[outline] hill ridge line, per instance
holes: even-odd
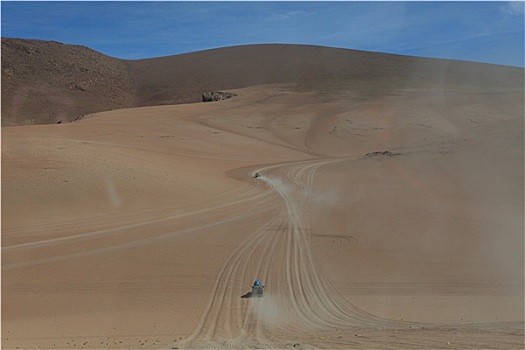
[[[524,69],[482,63],[417,57],[314,45],[270,43],[231,46],[175,55],[135,60],[126,60],[109,56],[82,45],[63,44],[55,41],[9,38],[2,38],[2,125],[50,124],[74,121],[88,114],[115,109],[200,102],[204,92],[243,88],[256,85],[275,84],[294,84],[298,91],[330,91],[334,89],[360,89],[377,83],[392,89],[432,84],[437,88],[452,85],[470,84],[482,87],[495,86],[522,87]]]

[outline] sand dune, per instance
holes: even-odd
[[[510,84],[465,83],[450,80],[438,82],[439,73],[409,84],[386,83],[328,77],[303,83],[275,82],[229,89],[238,95],[228,101],[130,108],[98,113],[77,122],[59,125],[17,126],[2,129],[2,344],[5,348],[382,348],[521,348],[524,340],[523,221],[523,88]],[[241,299],[257,277],[266,283],[264,298]]]

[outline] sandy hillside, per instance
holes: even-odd
[[[436,76],[410,84],[374,83],[373,79],[354,84],[330,76],[304,84],[267,84],[229,90],[238,96],[222,102],[155,106],[102,112],[72,124],[2,127],[2,348],[291,348],[391,349],[426,348],[522,348],[524,343],[523,178],[523,87],[444,80]],[[264,298],[241,299],[257,277],[266,284]]]

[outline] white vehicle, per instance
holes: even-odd
[[[261,297],[263,296],[264,289],[264,285],[262,283],[258,278],[253,284],[252,287],[252,291],[247,293],[242,296],[242,298]]]

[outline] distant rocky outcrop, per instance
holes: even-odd
[[[228,92],[215,91],[217,92],[206,92],[202,94],[202,102],[210,102],[226,100],[238,95]]]
[[[386,150],[384,151],[376,151],[367,153],[367,154],[364,156],[369,158],[372,157],[391,157],[398,156],[402,153],[396,152],[394,152]]]

